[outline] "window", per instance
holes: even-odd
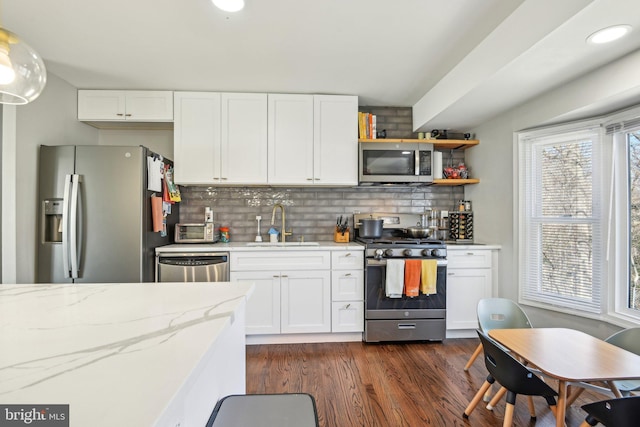
[[[519,134],[519,162],[520,292],[521,300],[526,303],[549,305],[600,314],[602,308],[604,243],[601,208],[601,179],[602,173],[600,129],[596,127],[557,133]]]
[[[632,132],[625,133],[625,139],[627,143],[627,155],[628,159],[627,168],[627,181],[629,185],[628,195],[628,213],[630,233],[628,233],[629,261],[630,270],[628,284],[626,292],[626,308],[637,311],[640,315],[640,275],[639,271],[640,265],[640,130]]]

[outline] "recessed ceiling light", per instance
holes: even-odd
[[[595,44],[601,44],[611,42],[616,40],[624,36],[631,31],[632,27],[629,25],[617,25],[613,26],[599,30],[592,34],[587,38],[587,42]]]
[[[220,9],[224,11],[231,12],[236,12],[244,8],[244,0],[212,0],[214,5]]]

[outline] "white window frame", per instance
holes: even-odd
[[[601,197],[602,193],[602,130],[597,122],[590,121],[584,123],[559,126],[517,134],[518,148],[518,171],[517,175],[519,191],[518,205],[519,247],[519,303],[560,311],[586,315],[588,317],[599,317],[602,313],[605,296],[604,287],[604,280],[606,269],[602,262],[603,222]],[[547,220],[535,214],[535,200],[529,196],[532,189],[526,187],[526,181],[531,182],[538,178],[531,154],[536,146],[582,138],[588,136],[593,137],[592,168],[593,191],[592,214],[590,218],[569,219],[549,218],[548,222],[586,223],[593,227],[592,250],[593,283],[594,289],[593,301],[588,301],[535,291],[535,282],[530,280],[530,274],[534,278],[538,275],[541,264],[531,263],[536,257],[536,239],[529,239],[529,227],[547,222]]]
[[[629,278],[629,263],[630,257],[629,244],[629,235],[630,231],[628,213],[629,206],[628,175],[627,171],[628,155],[626,133],[640,130],[640,108],[633,109],[607,117],[604,123],[605,127],[620,127],[613,135],[607,135],[607,141],[612,147],[612,169],[611,228],[612,232],[610,238],[612,262],[613,267],[609,276],[610,283],[616,284],[608,290],[609,294],[608,315],[616,323],[627,326],[631,323],[637,325],[640,321],[640,311],[628,308]]]

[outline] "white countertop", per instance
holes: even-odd
[[[264,242],[260,243],[254,242],[237,242],[206,244],[202,243],[192,244],[172,244],[156,248],[156,254],[163,253],[178,253],[191,252],[195,253],[212,252],[249,251],[265,251],[282,250],[289,251],[293,250],[298,251],[302,250],[306,251],[323,250],[339,250],[350,251],[357,250],[364,251],[364,246],[356,242],[342,243],[337,243],[333,241],[321,241],[316,245],[310,245],[309,242],[300,243],[296,242],[288,242],[284,245],[280,243],[272,243]]]
[[[250,283],[156,283],[76,285],[0,285],[0,403],[5,404],[69,404],[71,426],[152,426],[186,383],[193,382],[204,357],[215,345],[217,337],[234,322],[234,311],[244,304],[254,287]]]

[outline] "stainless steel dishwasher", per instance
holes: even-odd
[[[156,255],[156,282],[218,282],[229,281],[229,253],[219,252],[212,253],[165,253]]]

